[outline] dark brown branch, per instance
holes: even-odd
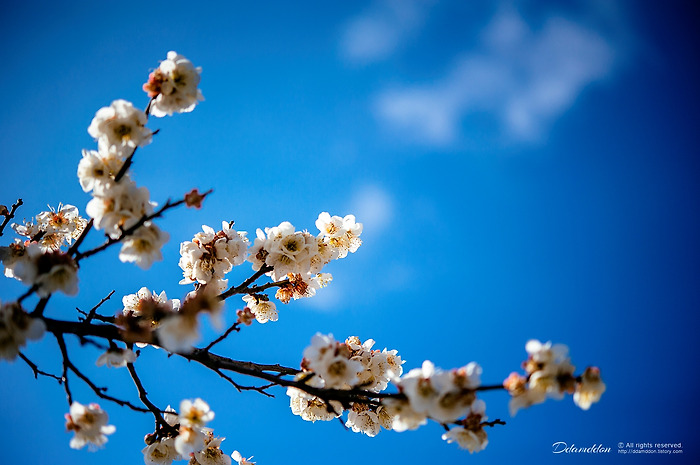
[[[246,280],[238,286],[231,288],[219,295],[219,300],[224,300],[234,295],[244,293],[248,293],[245,291],[249,291],[248,287],[258,279],[264,275],[264,274],[273,270],[271,266],[264,264],[259,270]]]
[[[135,370],[133,363],[127,363],[127,368],[138,391],[140,400],[154,416],[156,423],[165,430],[171,430],[174,434],[175,429],[165,421],[159,409],[148,399],[146,391],[142,383]]]
[[[275,287],[282,287],[290,283],[289,279],[287,278],[276,282],[272,282],[261,285],[256,285],[249,288],[245,289],[240,293],[252,294],[259,293],[267,289]]]
[[[40,375],[52,378],[56,380],[62,385],[62,377],[48,373],[43,371],[39,369],[37,365],[28,358],[21,352],[19,352],[20,358],[25,361],[32,370],[34,374],[35,380]]]
[[[5,228],[11,219],[14,218],[16,211],[23,203],[22,199],[20,197],[15,204],[14,203],[8,213],[6,207],[3,206],[4,210],[1,215],[5,217],[0,227],[0,236],[2,236]]]
[[[99,246],[85,252],[77,252],[75,258],[76,264],[82,259],[93,255],[100,252],[113,245],[122,241],[127,237],[132,235],[142,226],[147,222],[159,217],[166,211],[186,203],[184,198],[172,203],[168,199],[166,202],[159,210],[149,215],[145,215],[132,226],[122,231],[121,235],[117,238],[109,238],[106,242]],[[205,198],[212,190],[210,190],[202,194]]]
[[[262,386],[247,386],[241,385],[236,382],[230,377],[225,374],[218,369],[213,369],[217,374],[224,379],[234,386],[234,388],[240,392],[244,390],[253,390],[258,392],[268,397],[273,397],[275,396],[265,391],[265,390],[276,385],[276,383],[270,383],[266,385]]]
[[[53,333],[56,338],[63,358],[62,369],[62,384],[63,384],[69,406],[71,406],[73,402],[72,394],[70,390],[68,378],[67,374],[69,366],[69,361],[66,347],[64,339],[62,334]]]
[[[231,332],[236,331],[240,331],[240,323],[236,322],[226,330],[223,334],[213,341],[207,346],[203,349],[208,352],[212,347],[225,339]]]
[[[122,400],[109,395],[105,394],[106,388],[101,388],[97,386],[72,363],[69,358],[63,334],[59,332],[54,332],[62,354],[63,360],[63,378],[69,404],[72,404],[72,396],[68,387],[67,369],[69,369],[88,385],[95,393],[98,397],[115,403],[121,406],[125,406],[135,411],[144,412],[149,412],[150,410],[143,408],[137,406],[128,401]]]
[[[102,306],[106,301],[110,299],[115,292],[113,289],[107,296],[101,299],[99,303],[98,303],[86,314],[86,318],[81,322],[84,324],[89,324],[94,318],[98,317],[97,313],[96,313],[100,306]],[[84,314],[85,313],[78,309],[76,309],[80,312]],[[105,321],[100,318],[97,318],[101,321]]]
[[[506,425],[506,422],[499,419],[498,419],[491,421],[487,421],[480,423],[480,426],[484,427],[485,426],[492,427],[496,425]]]

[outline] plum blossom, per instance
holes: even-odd
[[[598,402],[606,389],[605,383],[601,380],[600,373],[600,369],[596,367],[587,367],[576,386],[576,390],[573,396],[574,403],[582,409],[584,410],[588,410],[592,404]]]
[[[205,441],[205,447],[201,450],[195,452],[188,465],[231,465],[232,458],[228,455],[224,454],[220,447],[222,442],[225,438],[213,437],[213,433],[207,433]]]
[[[130,262],[134,263],[142,269],[148,269],[154,261],[162,261],[162,255],[161,248],[169,239],[169,234],[159,228],[153,223],[147,222],[124,240],[120,251],[119,258],[122,262]]]
[[[239,451],[235,450],[231,455],[234,461],[235,460],[238,464],[239,465],[255,465],[255,462],[254,462],[249,461],[254,457],[252,456],[248,458],[247,459],[242,456]]]
[[[345,424],[348,428],[351,428],[353,432],[360,432],[372,437],[376,436],[380,432],[381,422],[376,412],[371,410],[368,406],[359,403],[355,403],[349,411],[347,420]]]
[[[72,241],[81,235],[87,223],[87,221],[79,215],[78,209],[72,205],[64,205],[59,203],[58,208],[49,207],[49,211],[44,211],[35,216],[35,222],[25,220],[23,224],[12,224],[12,227],[18,235],[26,237],[30,241],[36,241],[40,247],[42,251],[47,252],[57,251],[66,244],[70,245]]]
[[[472,403],[471,412],[462,423],[464,426],[454,427],[442,435],[442,439],[449,443],[456,442],[460,448],[468,450],[470,453],[482,451],[488,444],[487,434],[483,429],[482,422],[486,420],[485,411],[485,404],[482,400],[478,399]]]
[[[332,335],[323,335],[318,333],[311,339],[311,345],[304,350],[304,360],[303,367],[312,371],[323,380],[328,388],[349,389],[356,385],[358,381],[358,373],[364,369],[360,361],[351,359],[352,353],[346,344],[335,341]]]
[[[86,207],[86,213],[94,220],[94,224],[97,229],[104,229],[109,236],[114,239],[121,237],[122,231],[133,226],[143,217],[152,213],[155,204],[149,200],[149,190],[144,187],[137,187],[135,183],[126,176],[118,183],[110,183],[103,189],[93,192],[93,199],[89,201]]]
[[[259,323],[265,323],[269,321],[278,321],[278,312],[274,303],[259,296],[245,295],[242,298],[245,303],[247,308],[251,311]]]
[[[120,99],[112,102],[110,106],[101,108],[94,117],[88,129],[88,133],[98,141],[98,145],[107,150],[113,147],[122,155],[131,153],[138,146],[146,145],[151,142],[152,132],[145,127],[148,118],[144,112],[135,108],[131,102]]]
[[[327,212],[322,212],[319,216],[315,223],[320,232],[320,236],[325,244],[329,244],[332,250],[331,255],[333,259],[340,258],[345,258],[349,252],[352,253],[356,252],[362,242],[359,238],[363,229],[362,223],[357,223],[354,215],[348,215],[343,218],[336,216],[332,216]]]
[[[24,346],[27,340],[37,340],[43,337],[46,327],[44,322],[40,319],[31,317],[24,311],[19,303],[16,302],[0,303],[0,359],[14,360],[19,353],[20,348]]]
[[[161,117],[175,113],[191,112],[199,101],[204,100],[201,92],[198,88],[200,78],[201,68],[195,68],[189,60],[173,51],[169,51],[167,55],[167,59],[161,62],[159,67],[149,75],[149,81],[143,85],[143,90],[153,99],[150,108],[151,114],[157,117]]]
[[[166,437],[145,447],[142,451],[144,455],[144,461],[146,465],[169,465],[176,460],[181,460],[182,458],[175,448],[175,438],[171,437]]]
[[[115,347],[111,347],[97,359],[96,363],[97,367],[105,365],[113,368],[124,367],[129,363],[133,363],[136,359],[136,355],[132,350],[119,348]]]
[[[83,157],[79,163],[77,173],[80,184],[84,192],[89,192],[93,190],[104,190],[117,174],[122,166],[124,162],[121,155],[116,149],[111,148],[103,148],[99,151],[89,150],[83,149],[82,153]]]
[[[480,385],[481,366],[473,362],[462,368],[448,372],[438,369],[429,361],[425,361],[421,368],[414,369],[400,379],[397,383],[402,392],[407,396],[413,410],[419,414],[423,414],[442,423],[450,423],[467,414],[475,397],[474,389]]]
[[[69,414],[65,414],[66,422],[66,430],[74,432],[74,436],[70,442],[70,447],[74,449],[80,449],[88,444],[91,451],[103,446],[107,441],[107,435],[113,434],[116,429],[113,425],[107,425],[108,419],[107,413],[102,410],[98,404],[94,403],[87,405],[83,405],[77,402],[73,402],[70,407]]]
[[[183,270],[183,278],[179,284],[200,283],[204,284],[214,280],[222,281],[225,274],[231,271],[232,267],[239,265],[244,262],[247,254],[248,241],[246,237],[247,232],[238,232],[231,228],[230,223],[222,222],[222,229],[217,232],[212,228],[206,225],[202,226],[202,232],[196,234],[192,241],[181,242],[179,267]]]
[[[60,291],[67,295],[76,295],[78,290],[77,266],[72,258],[66,253],[58,251],[44,253],[42,249],[35,241],[25,246],[21,257],[13,261],[11,272],[13,277],[24,283],[37,286],[37,296],[46,297],[52,293]]]

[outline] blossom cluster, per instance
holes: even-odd
[[[70,406],[70,412],[65,415],[67,431],[74,431],[74,436],[70,442],[70,447],[74,449],[80,449],[87,445],[93,451],[97,448],[102,447],[107,441],[107,436],[115,432],[116,428],[112,425],[107,425],[108,419],[107,413],[96,403],[92,403],[88,405],[84,405],[74,401]]]
[[[399,391],[396,395],[378,396],[375,401],[361,402],[349,402],[348,415],[345,425],[355,432],[361,432],[373,438],[382,428],[399,432],[417,428],[432,419],[444,425],[453,424],[458,425],[444,434],[442,438],[472,452],[483,450],[488,441],[483,426],[486,419],[484,402],[476,397],[476,391],[480,384],[481,367],[474,362],[455,370],[445,371],[435,367],[430,361],[425,361],[421,368],[414,369],[403,375],[403,361],[395,350],[373,350],[375,341],[371,339],[364,342],[354,336],[343,342],[336,341],[332,335],[316,334],[303,354],[302,371],[295,379],[311,388],[319,388],[348,390],[355,388],[362,389],[371,400],[373,393],[379,393],[385,390],[390,382],[396,385]],[[287,391],[292,412],[308,421],[327,421],[340,416],[344,410],[342,403],[332,400],[328,401],[297,387],[289,387]]]
[[[72,296],[78,292],[77,266],[71,256],[60,248],[69,245],[84,232],[87,221],[79,215],[76,206],[59,204],[57,209],[52,208],[36,215],[35,221],[25,221],[21,224],[13,224],[12,227],[17,234],[27,238],[23,240],[18,238],[7,247],[0,247],[0,259],[3,263],[5,276],[16,279],[26,284],[35,286],[39,297],[45,297],[54,292],[59,291]]]
[[[231,465],[233,459],[240,465],[255,465],[247,459],[243,458],[239,452],[235,450],[229,457],[221,449],[221,445],[225,438],[214,436],[213,430],[206,425],[214,418],[214,413],[206,402],[198,398],[193,400],[183,400],[180,404],[180,411],[179,416],[169,405],[163,418],[170,427],[166,432],[161,431],[156,433],[147,435],[145,439],[147,445],[142,451],[146,465],[168,465],[177,460],[189,460],[187,465]]]
[[[152,292],[147,287],[142,287],[137,293],[124,296],[122,302],[124,307],[121,314],[117,315],[116,323],[126,341],[133,342],[142,347],[154,342],[173,353],[184,352],[190,352],[200,337],[199,324],[199,314],[203,312],[209,313],[211,320],[217,328],[221,329],[221,311],[224,303],[218,298],[218,291],[206,285],[194,291],[190,292],[182,303],[179,299],[168,299],[165,290],[159,294]]]
[[[150,221],[145,221],[146,217],[152,213],[156,204],[150,201],[148,189],[144,187],[138,187],[123,168],[137,147],[150,143],[152,134],[146,127],[147,115],[125,100],[116,100],[108,107],[101,108],[94,117],[87,132],[98,141],[98,150],[83,150],[83,157],[78,166],[78,175],[81,186],[85,192],[92,192],[93,199],[87,203],[86,212],[94,221],[95,228],[104,230],[111,239],[122,239],[127,229],[140,226],[124,239],[119,257],[122,262],[132,262],[145,269],[149,268],[154,260],[162,260],[161,247],[170,237]]]
[[[37,340],[41,338],[45,331],[45,324],[42,319],[33,318],[26,313],[21,307],[19,303],[14,302],[4,303],[0,303],[0,359],[14,360],[19,353],[20,348],[26,344],[27,339],[32,340]]]
[[[377,393],[386,389],[390,380],[398,378],[403,372],[403,361],[396,350],[380,350],[372,349],[375,343],[371,338],[362,343],[357,336],[350,337],[344,342],[338,342],[330,335],[316,334],[311,341],[311,345],[305,349],[302,362],[302,372],[296,377],[309,386],[316,388],[351,389],[358,388]],[[298,388],[290,387],[287,391],[292,412],[308,421],[328,421],[343,414],[343,406],[338,402],[332,401],[328,403]],[[392,419],[384,406],[372,406],[359,403],[351,403],[346,426],[357,432],[361,432],[372,437],[378,433],[381,426],[391,430]]]
[[[588,410],[592,404],[599,400],[606,388],[600,377],[600,370],[596,367],[588,367],[581,377],[574,377],[575,368],[572,364],[568,355],[569,350],[567,346],[562,344],[543,343],[537,340],[529,340],[526,345],[528,359],[522,364],[527,374],[524,376],[513,371],[504,382],[504,386],[512,396],[509,405],[510,412],[513,417],[520,409],[544,402],[547,398],[562,399],[565,394],[574,394],[574,403],[584,410]]]
[[[206,225],[202,226],[202,232],[196,234],[191,241],[182,242],[180,246],[180,257],[179,265],[183,272],[183,278],[179,284],[201,283],[222,291],[226,289],[228,282],[224,277],[235,266],[242,264],[247,256],[248,241],[246,232],[239,232],[231,228],[232,224],[224,221],[221,230],[217,231]]]

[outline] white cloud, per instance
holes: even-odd
[[[363,223],[363,236],[372,235],[376,234],[388,227],[393,218],[394,212],[394,203],[392,197],[383,189],[377,186],[370,185],[362,187],[355,192],[351,204],[351,210],[356,217],[357,221]]]
[[[385,59],[418,29],[422,26],[427,8],[432,2],[431,0],[377,0],[366,13],[349,22],[345,29],[341,43],[341,50],[344,57],[350,61],[357,63],[366,63]]]
[[[461,122],[465,116],[478,113],[492,115],[504,135],[517,140],[537,140],[553,121],[573,105],[576,98],[587,85],[601,79],[610,73],[613,63],[613,48],[599,34],[583,26],[560,17],[550,17],[539,30],[533,31],[514,10],[498,13],[483,32],[480,45],[458,59],[442,80],[430,84],[387,90],[378,95],[375,108],[378,118],[407,138],[434,145],[449,145],[459,138]]]

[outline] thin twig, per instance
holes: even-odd
[[[219,337],[213,341],[207,346],[203,349],[208,352],[212,347],[225,339],[231,332],[236,331],[240,331],[240,324],[241,323],[237,322],[230,327]]]
[[[265,390],[276,385],[276,383],[270,383],[263,386],[247,386],[241,385],[236,382],[230,377],[225,374],[217,369],[213,369],[217,374],[224,379],[234,386],[234,388],[240,392],[244,390],[253,390],[258,392],[268,397],[273,397],[275,396],[265,391]]]
[[[100,302],[95,305],[89,312],[86,317],[83,321],[83,324],[89,324],[97,315],[97,311],[101,305],[103,305],[106,301],[110,299],[115,292],[113,289],[108,295],[100,300]],[[78,309],[79,313],[81,311]],[[104,320],[99,320],[102,321]]]
[[[16,211],[23,203],[22,199],[20,197],[15,204],[13,204],[9,212],[2,215],[6,217],[0,225],[0,236],[2,236],[5,228],[11,219],[14,218]]]
[[[76,264],[81,260],[100,252],[113,245],[122,241],[127,237],[132,235],[142,226],[147,222],[159,217],[166,211],[181,205],[185,203],[185,198],[171,203],[169,199],[159,210],[149,215],[145,215],[132,226],[122,231],[122,232],[118,238],[109,238],[106,242],[99,246],[84,252],[77,252],[74,259]],[[210,190],[202,194],[203,198],[212,192],[211,188]]]
[[[480,426],[484,427],[485,426],[492,427],[496,425],[506,425],[506,422],[502,420],[498,419],[491,421],[487,421],[480,423]]]
[[[219,295],[219,300],[224,300],[234,295],[244,293],[246,293],[243,291],[247,290],[249,286],[266,273],[273,270],[273,267],[265,264],[259,270],[246,280],[238,286],[231,288]]]
[[[72,394],[70,390],[68,378],[67,374],[69,366],[69,361],[66,347],[64,339],[62,334],[53,333],[56,338],[63,357],[62,370],[62,383],[64,387],[66,394],[68,405],[71,406],[73,402]]]
[[[136,387],[141,401],[148,409],[154,416],[156,423],[166,430],[170,429],[174,432],[174,428],[167,423],[163,417],[160,410],[148,399],[146,391],[142,383],[135,370],[133,363],[127,363],[127,368]]]
[[[69,369],[88,385],[95,393],[98,397],[115,403],[121,406],[125,406],[135,411],[144,412],[149,412],[150,410],[143,408],[137,406],[128,401],[122,400],[109,395],[105,394],[106,388],[101,388],[96,385],[73,364],[69,359],[65,342],[62,333],[54,333],[60,347],[63,358],[63,367],[64,385],[69,400],[69,404],[72,404],[72,397],[67,385],[67,370]]]
[[[35,379],[38,379],[38,375],[41,375],[52,378],[56,380],[62,385],[62,379],[60,376],[54,375],[50,373],[45,372],[39,369],[37,365],[28,358],[21,352],[19,352],[20,358],[25,361],[32,370],[34,374]]]

